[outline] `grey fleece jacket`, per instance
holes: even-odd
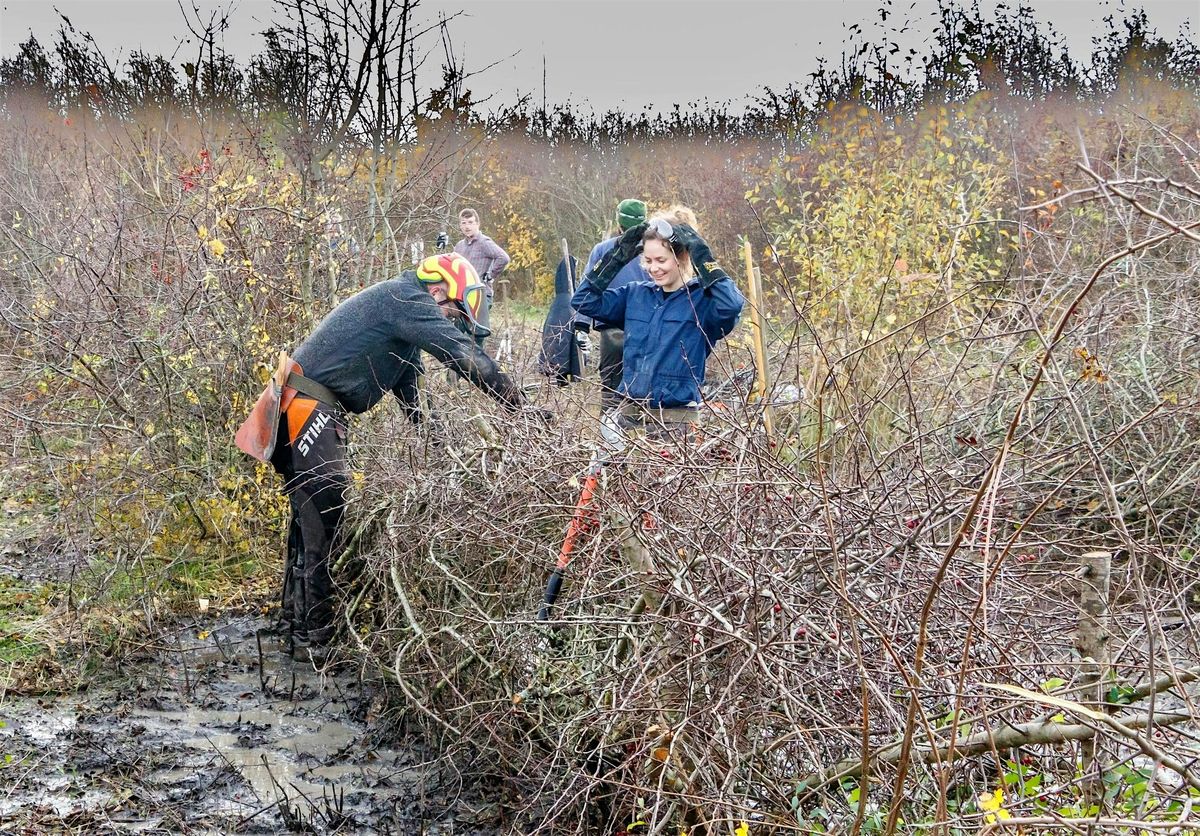
[[[332,390],[348,411],[359,414],[373,407],[389,390],[400,400],[411,420],[419,420],[417,381],[423,370],[419,353],[424,350],[510,408],[518,408],[524,400],[521,391],[505,373],[444,315],[412,271],[405,271],[399,278],[384,281],[362,290],[333,309],[291,356],[301,365],[304,375]]]

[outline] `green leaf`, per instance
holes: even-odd
[[[1106,691],[1105,700],[1108,704],[1121,705],[1129,705],[1133,700],[1135,693],[1135,689],[1127,685],[1115,685]]]

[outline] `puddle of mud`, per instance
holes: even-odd
[[[494,833],[496,829],[456,826],[459,800],[452,788],[444,788],[426,753],[381,744],[366,720],[374,693],[350,674],[324,674],[289,658],[272,637],[258,639],[259,621],[229,621],[201,641],[194,629],[171,640],[176,646],[149,658],[122,687],[103,686],[78,694],[39,699],[5,698],[0,704],[0,757],[8,762],[0,770],[0,832],[45,832],[68,828],[84,831],[175,833],[376,832],[445,834]]]

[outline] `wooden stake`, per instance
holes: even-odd
[[[1081,658],[1080,671],[1081,701],[1101,711],[1105,710],[1104,684],[1109,665],[1108,643],[1110,635],[1108,627],[1108,607],[1112,554],[1106,551],[1092,551],[1081,555],[1080,619],[1077,630],[1076,646]],[[1082,770],[1085,791],[1093,801],[1098,801],[1104,791],[1103,781],[1104,763],[1099,756],[1098,735],[1081,742]]]
[[[564,236],[561,240],[562,255],[566,265],[571,293],[573,293],[576,288],[575,276],[572,267],[567,239]]]
[[[567,239],[564,236],[561,240],[562,255],[567,273],[570,293],[573,295],[576,288],[576,278],[572,263]],[[582,349],[575,340],[579,334],[574,330],[572,324],[571,337],[572,341],[571,346],[571,350],[578,359],[578,366],[582,374],[584,359],[582,355]]]
[[[764,427],[769,441],[774,442],[773,416],[770,404],[765,401],[770,390],[763,334],[763,315],[761,305],[761,279],[760,274],[753,264],[751,245],[747,237],[743,248],[749,298],[751,310],[751,321],[756,369],[755,384],[751,397],[763,403],[763,415]]]

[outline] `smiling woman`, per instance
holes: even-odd
[[[735,327],[745,301],[733,282],[715,260],[707,244],[691,224],[679,219],[695,220],[694,212],[675,206],[670,211],[627,230],[608,254],[590,269],[571,302],[580,313],[624,330],[623,377],[617,392],[622,396],[620,424],[626,430],[645,428],[653,435],[689,436],[696,422],[707,360],[716,343]],[[649,280],[609,288],[615,275],[640,252]]]
[[[692,262],[687,250],[676,234],[671,222],[664,215],[657,215],[649,220],[643,238],[642,266],[657,286],[669,293],[682,287],[694,274]]]
[[[676,254],[668,240],[658,237],[653,237],[649,230],[643,242],[642,265],[655,284],[666,292],[672,292],[683,286],[686,278],[690,278],[693,272],[691,263],[686,251]]]

